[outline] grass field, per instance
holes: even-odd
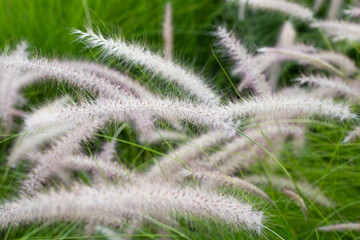
[[[278,174],[286,177],[284,169],[296,180],[305,180],[319,187],[324,194],[336,204],[330,208],[325,208],[307,199],[308,216],[306,218],[300,208],[285,195],[269,186],[263,188],[274,202],[275,207],[250,197],[251,202],[264,211],[266,227],[261,236],[232,228],[220,223],[193,218],[187,221],[186,217],[179,216],[179,225],[170,225],[152,220],[152,224],[146,224],[129,236],[121,229],[118,230],[118,238],[109,238],[98,232],[92,238],[97,239],[124,239],[128,237],[135,239],[156,239],[166,237],[172,239],[355,239],[360,238],[359,233],[353,232],[324,233],[316,230],[320,226],[336,223],[360,222],[360,141],[342,143],[347,130],[353,128],[357,122],[353,120],[342,122],[316,118],[308,120],[304,145],[298,149],[291,140],[282,148],[275,147],[275,156],[281,168],[262,160],[250,168],[252,174]],[[155,51],[161,52],[163,47],[162,32],[163,13],[166,1],[158,0],[27,0],[0,0],[0,48],[4,51],[11,49],[24,39],[29,42],[31,56],[42,56],[53,58],[91,59],[105,62],[120,70],[129,71],[118,60],[106,61],[98,58],[95,51],[85,50],[83,44],[79,43],[71,32],[72,28],[83,29],[84,25],[89,23],[100,28],[102,32],[118,33],[123,35],[125,39],[143,43]],[[205,74],[213,86],[226,98],[235,99],[236,94],[224,71],[229,74],[232,82],[238,83],[239,79],[231,76],[231,63],[222,56],[215,45],[215,37],[211,34],[218,24],[225,24],[230,29],[234,29],[252,52],[263,46],[272,46],[276,44],[277,37],[283,23],[289,18],[282,14],[262,11],[246,11],[246,20],[238,21],[237,8],[221,0],[173,0],[174,44],[174,55],[176,59]],[[106,136],[112,136],[121,126],[125,126],[118,137],[118,157],[131,169],[144,170],[163,154],[169,151],[176,143],[163,143],[152,145],[142,145],[137,142],[136,134],[129,124],[110,124],[90,145],[92,152],[100,148],[100,143],[106,140]],[[81,222],[53,222],[23,225],[0,229],[0,239],[90,239],[86,234],[85,224]],[[22,125],[22,120],[18,120],[10,133],[1,132],[0,147],[0,203],[15,197],[31,166],[25,161],[15,169],[10,168],[6,163],[7,156]],[[297,41],[311,43],[320,49],[335,50],[347,55],[359,64],[360,48],[358,43],[342,42],[334,44],[318,30],[309,28],[306,24],[291,18],[298,32]],[[23,90],[27,104],[21,108],[29,112],[45,103],[65,94],[76,95],[72,88],[63,84],[33,84]],[[156,79],[149,78],[140,67],[135,67],[130,70],[131,75],[153,91],[165,94],[174,88]],[[293,84],[290,80],[312,70],[291,62],[283,65],[278,88]],[[239,197],[243,196],[242,191],[232,188],[221,188],[219,191]],[[77,178],[86,183],[90,183],[90,178],[85,172],[79,172]],[[320,18],[326,15],[326,3],[316,16]],[[311,8],[313,1],[301,1],[302,4]],[[237,176],[249,175],[249,171],[240,171]],[[344,4],[344,8],[353,4],[349,1]],[[359,112],[358,106],[353,106],[355,112]],[[155,231],[156,226],[163,230]]]

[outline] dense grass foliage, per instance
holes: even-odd
[[[343,122],[315,118],[307,121],[305,144],[299,148],[290,139],[282,149],[269,145],[274,148],[274,154],[258,161],[251,169],[251,173],[262,175],[280,175],[288,178],[286,171],[296,180],[305,180],[319,187],[324,194],[336,204],[332,207],[327,208],[320,206],[302,195],[308,210],[308,216],[304,216],[300,208],[284,194],[274,189],[271,184],[262,188],[274,202],[274,206],[244,194],[235,188],[223,187],[218,191],[246,198],[266,215],[262,235],[253,234],[227,226],[226,224],[194,218],[189,221],[186,216],[178,216],[179,224],[172,225],[149,219],[150,223],[144,224],[129,235],[121,230],[115,233],[119,238],[104,236],[110,234],[98,232],[92,233],[94,239],[123,239],[130,237],[137,239],[157,239],[164,236],[173,239],[358,239],[359,233],[349,231],[334,233],[319,232],[316,228],[328,224],[360,221],[360,141],[342,143],[347,130],[356,126],[356,120],[347,120]],[[160,0],[127,1],[117,0],[28,0],[0,0],[0,47],[3,52],[12,49],[22,40],[27,40],[30,46],[31,56],[97,60],[120,70],[124,70],[156,93],[167,95],[167,93],[177,91],[173,85],[165,84],[157,78],[152,78],[137,65],[128,70],[116,59],[105,60],[99,57],[96,50],[84,50],[84,45],[78,42],[71,32],[73,28],[82,29],[85,24],[98,27],[102,32],[117,34],[121,33],[125,39],[143,43],[156,52],[161,52],[163,46],[162,33],[162,22],[166,1]],[[239,20],[237,7],[224,1],[216,0],[173,0],[174,42],[174,58],[200,72],[210,79],[209,83],[223,95],[231,99],[236,99],[237,94],[232,85],[238,83],[239,79],[231,76],[231,62],[223,56],[214,44],[216,40],[212,33],[218,24],[225,25],[234,30],[253,54],[259,47],[275,45],[282,25],[289,17],[279,13],[246,10],[246,20]],[[117,141],[117,157],[129,168],[142,172],[179,144],[175,142],[164,142],[153,145],[142,144],[137,141],[137,134],[130,125],[125,123],[117,124],[113,123],[106,126],[92,142],[86,144],[86,151],[91,154],[99,150],[102,142],[109,141],[114,135]],[[85,223],[59,223],[31,224],[0,229],[0,239],[88,239]],[[13,170],[6,161],[15,139],[20,133],[22,121],[16,119],[16,124],[10,133],[1,130],[0,149],[0,203],[19,195],[20,185],[30,170],[30,163],[24,162]],[[341,52],[352,58],[359,65],[360,47],[359,43],[349,42],[332,43],[321,31],[311,28],[303,22],[291,18],[298,33],[297,41],[314,44],[317,48]],[[65,94],[69,94],[77,100],[78,93],[86,95],[86,91],[75,89],[65,84],[47,84],[41,83],[31,85],[23,90],[27,104],[21,108],[25,111],[30,111]],[[309,72],[312,68],[301,66],[290,61],[282,66],[279,88],[295,84],[291,80]],[[73,174],[86,184],[91,184],[91,177],[86,173],[81,171]],[[326,16],[326,3],[315,17]],[[189,124],[186,134],[194,135],[198,132]],[[311,8],[312,0],[298,2]],[[249,174],[249,170],[238,172],[237,176],[245,176]],[[345,1],[343,8],[351,7],[352,1]],[[51,180],[51,185],[58,187],[58,180]],[[359,107],[353,105],[354,112],[359,112]],[[269,164],[275,159],[278,164]]]

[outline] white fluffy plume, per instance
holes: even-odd
[[[30,198],[23,197],[11,202],[3,204],[0,208],[0,226],[15,225],[21,223],[30,223],[36,221],[53,221],[61,219],[67,221],[77,221],[81,220],[92,223],[120,225],[129,221],[133,221],[147,216],[160,219],[165,215],[176,213],[189,214],[207,218],[218,219],[234,226],[246,228],[251,231],[260,232],[262,227],[262,212],[254,211],[250,205],[244,204],[231,197],[223,197],[210,193],[186,189],[146,184],[140,187],[135,186],[125,187],[103,187],[99,189],[83,186],[77,186],[71,191],[60,190],[59,192],[51,191],[47,193],[39,193],[35,196]]]
[[[85,32],[78,30],[73,31],[78,37],[79,40],[85,42],[88,47],[93,48],[100,48],[104,56],[116,57],[122,59],[128,63],[136,63],[141,65],[148,71],[161,76],[168,81],[173,82],[177,84],[197,97],[204,102],[210,104],[218,104],[219,100],[214,91],[205,84],[205,79],[202,77],[185,68],[150,51],[141,46],[127,43],[121,38],[104,38],[101,34],[97,34],[91,29],[87,28]]]

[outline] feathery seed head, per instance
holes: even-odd
[[[264,75],[258,69],[253,67],[253,57],[248,53],[246,47],[242,46],[239,40],[237,40],[233,33],[228,31],[225,27],[218,26],[217,30],[214,34],[218,39],[218,43],[221,47],[225,49],[226,54],[234,61],[235,67],[233,71],[234,74],[239,74],[243,77],[239,90],[240,90],[245,86],[251,86],[254,90],[256,95],[266,95],[271,93],[271,89],[266,80]]]
[[[115,187],[104,187],[97,189],[85,186],[78,186],[69,191],[61,190],[57,192],[53,190],[47,193],[39,193],[31,198],[22,197],[15,201],[3,204],[0,210],[0,226],[4,227],[21,223],[30,223],[34,221],[52,221],[56,220],[75,221],[84,220],[82,221],[104,224],[118,224],[148,216],[155,218],[160,218],[165,214],[169,215],[178,212],[182,214],[188,214],[208,218],[217,219],[236,227],[242,227],[250,231],[255,231],[260,233],[262,227],[263,213],[254,211],[250,205],[241,203],[231,197],[224,197],[206,192],[198,191],[186,188],[181,190],[180,188],[145,184],[141,186]]]
[[[333,41],[343,41],[341,40],[359,41],[360,39],[360,25],[356,23],[349,22],[341,20],[337,21],[338,20],[320,20],[313,22],[310,26],[314,28],[318,28],[323,30],[326,35],[332,38]]]
[[[313,85],[333,93],[337,93],[340,95],[345,95],[346,98],[350,100],[355,102],[359,102],[360,99],[359,94],[360,89],[357,89],[357,88],[346,83],[341,79],[339,78],[329,78],[322,76],[311,75],[309,76],[303,76],[294,80],[302,84],[307,84],[311,86]]]
[[[262,175],[253,175],[245,178],[247,180],[255,185],[260,185],[269,184],[273,187],[280,191],[285,188],[297,192],[297,189],[292,181],[286,178],[281,177],[277,176],[270,176],[270,177]],[[326,207],[330,207],[334,205],[335,204],[331,201],[325,196],[316,188],[312,186],[306,182],[299,182],[296,184],[298,188],[302,193],[303,194],[312,200]]]
[[[309,21],[313,19],[313,12],[309,9],[303,6],[293,2],[291,2],[284,0],[270,0],[272,1],[266,0],[229,0],[232,1],[237,1],[244,4],[248,4],[251,8],[255,9],[266,10],[277,11],[295,18],[306,21]]]
[[[191,169],[189,170],[183,170],[180,175],[193,177],[201,182],[202,186],[207,189],[213,189],[225,185],[234,187],[246,192],[256,195],[268,201],[270,204],[275,205],[271,200],[267,194],[257,187],[253,185],[245,180],[235,177],[230,177],[220,172]]]
[[[280,56],[284,59],[287,60],[291,60],[299,62],[300,64],[311,65],[319,68],[324,69],[336,74],[336,75],[341,76],[343,75],[342,72],[329,63],[325,61],[319,57],[314,54],[305,53],[297,51],[292,49],[280,48],[262,48],[257,51],[264,53],[269,53],[276,54]]]
[[[293,24],[289,21],[286,21],[282,27],[280,34],[278,38],[277,46],[282,47],[289,47],[294,45],[296,38],[296,31],[294,28]]]
[[[359,127],[355,127],[353,130],[349,131],[343,141],[343,142],[347,143],[348,142],[354,141],[355,139],[360,138],[360,127],[358,126]]]
[[[192,94],[198,97],[202,101],[208,104],[213,104],[217,105],[219,102],[218,98],[214,92],[205,83],[203,77],[196,75],[190,70],[183,67],[148,50],[141,46],[133,44],[129,44],[120,38],[116,39],[111,38],[105,39],[100,33],[96,34],[92,29],[88,28],[86,32],[74,29],[73,33],[77,35],[78,39],[86,44],[90,48],[100,48],[104,56],[112,56],[123,59],[127,63],[133,64],[133,63],[142,65],[145,70],[161,76],[166,80],[176,83]]]
[[[164,55],[166,59],[172,59],[173,43],[173,27],[174,29],[172,22],[172,7],[171,2],[168,2],[166,5],[165,9],[165,13],[163,25],[163,30],[164,50]]]
[[[155,116],[159,118],[171,121],[178,120],[189,121],[196,124],[206,126],[215,129],[225,129],[230,135],[234,131],[226,110],[224,107],[210,107],[200,104],[196,105],[189,103],[174,100],[160,99],[145,99],[143,100],[128,96],[126,99],[117,100],[99,99],[92,103],[88,102],[78,105],[65,107],[51,114],[46,115],[41,118],[37,118],[30,122],[32,126],[50,126],[54,124],[59,124],[64,121],[72,124],[76,124],[88,119],[105,118],[120,121],[125,121],[141,115],[145,119],[151,119]]]
[[[352,222],[354,223],[349,222],[349,223],[336,224],[325,226],[320,227],[316,230],[322,231],[329,232],[337,232],[351,231],[360,232],[360,223],[358,223]]]
[[[354,7],[352,8],[344,11],[345,15],[346,14],[349,16],[359,18],[360,16],[360,7]]]
[[[341,7],[343,3],[343,0],[331,0],[331,2],[327,15],[328,19],[336,19],[340,11]]]
[[[286,118],[309,117],[313,115],[317,115],[330,117],[342,120],[355,118],[355,115],[350,110],[348,106],[340,104],[336,104],[329,100],[322,100],[314,98],[306,94],[299,94],[297,95],[281,95],[269,96],[265,98],[255,98],[251,100],[230,104],[229,114],[235,117],[255,117],[278,118]]]
[[[109,83],[107,79],[100,78],[95,75],[72,66],[68,64],[63,64],[56,60],[40,59],[34,58],[30,60],[24,59],[20,59],[12,57],[0,56],[0,66],[10,67],[14,68],[18,68],[32,73],[41,74],[42,79],[46,79],[53,78],[54,80],[67,82],[78,87],[87,89],[88,90],[98,92],[104,97],[110,97],[116,99],[126,94],[115,86]]]

